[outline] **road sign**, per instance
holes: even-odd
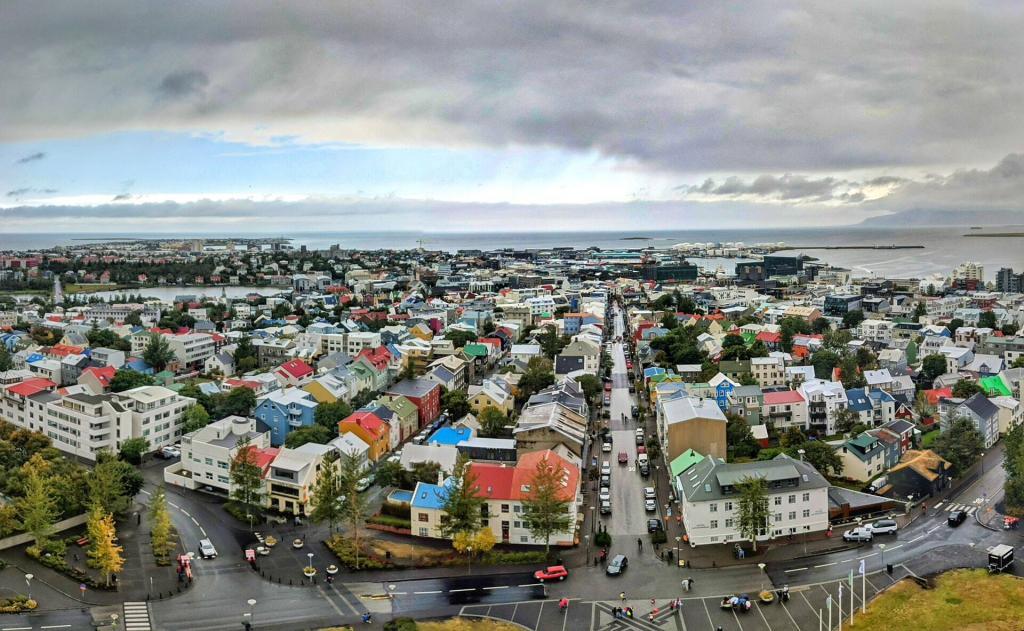
[[[80,584],[79,585],[79,589],[82,597],[84,597],[85,593],[87,589],[87,585],[83,583],[82,583]]]

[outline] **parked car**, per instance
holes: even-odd
[[[649,465],[645,463],[641,463],[639,467],[639,471],[641,475],[646,478],[650,473]]]
[[[613,447],[611,442],[604,442],[602,446],[602,452],[605,453],[609,453],[612,451],[612,447]]]
[[[644,435],[641,429],[636,432],[635,439],[636,445],[640,446],[644,444]]]
[[[843,540],[850,542],[868,542],[872,541],[873,537],[871,529],[867,527],[858,527],[845,532],[843,535]]]
[[[655,519],[649,519],[647,523],[647,528],[649,533],[652,533],[663,530],[663,525],[661,520]]]
[[[618,462],[620,465],[624,465],[628,463],[628,454],[624,451],[618,452]]]
[[[602,502],[606,501],[610,502],[610,489],[607,487],[602,487],[599,492],[599,498]]]
[[[655,512],[657,509],[657,502],[653,499],[644,499],[645,512]]]
[[[534,574],[535,579],[540,582],[551,581],[562,581],[569,576],[568,570],[562,565],[552,566],[539,570],[537,570]]]
[[[600,480],[600,487],[610,487],[611,481],[610,474],[602,474]]]
[[[606,567],[606,574],[614,576],[616,575],[620,575],[625,572],[628,567],[628,560],[626,556],[620,554],[613,557]]]
[[[606,474],[610,475],[611,468],[610,466],[610,462],[605,460],[602,464],[601,471],[602,474]]]
[[[180,449],[176,447],[172,446],[164,446],[158,451],[156,455],[163,459],[172,459],[180,457]]]
[[[890,534],[895,534],[898,529],[898,525],[895,520],[889,519],[880,519],[867,526],[869,528],[873,535]]]
[[[356,486],[356,491],[361,492],[365,491],[373,484],[373,476],[372,475],[361,478],[357,481]]]
[[[656,493],[654,487],[644,487],[644,500],[656,500]]]
[[[967,516],[966,511],[962,510],[954,510],[949,513],[948,518],[948,525],[952,527],[958,526],[966,520]]]
[[[600,506],[600,513],[603,515],[612,514],[612,505],[610,501],[601,501]]]
[[[206,559],[212,559],[218,556],[217,552],[211,541],[208,539],[202,539],[199,543],[199,553],[201,558]]]

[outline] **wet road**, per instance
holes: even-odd
[[[531,572],[523,573],[476,575],[461,577],[393,581],[384,585],[385,592],[390,594],[394,615],[425,610],[434,610],[447,607],[481,604],[491,605],[499,603],[525,601],[545,598],[546,586],[537,582]]]

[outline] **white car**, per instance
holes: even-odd
[[[601,487],[599,494],[599,498],[601,502],[606,502],[604,501],[610,502],[610,489],[607,487]]]
[[[362,492],[368,489],[371,485],[373,481],[370,477],[363,477],[357,481],[356,486],[356,491]]]
[[[602,446],[602,452],[606,453],[610,453],[612,450],[612,443],[610,442],[604,442]]]
[[[606,474],[610,475],[611,468],[610,466],[610,462],[605,460],[602,464],[601,469],[601,474]]]
[[[893,519],[880,519],[866,526],[873,535],[892,534],[896,533],[898,529],[898,525]]]
[[[657,509],[657,505],[655,499],[645,499],[644,503],[646,512],[655,512]]]
[[[654,487],[644,487],[644,496],[645,500],[656,500],[656,493]]]
[[[872,530],[868,527],[858,527],[845,532],[843,535],[843,540],[849,542],[871,542],[873,538]]]

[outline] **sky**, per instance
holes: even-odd
[[[244,232],[397,230],[470,231],[614,230],[847,225],[905,210],[1020,211],[1024,206],[1024,121],[1019,112],[1024,92],[1024,3],[999,1],[801,2],[458,2],[265,2],[257,0],[169,3],[141,0],[6,1],[0,25],[0,235],[4,232]]]

